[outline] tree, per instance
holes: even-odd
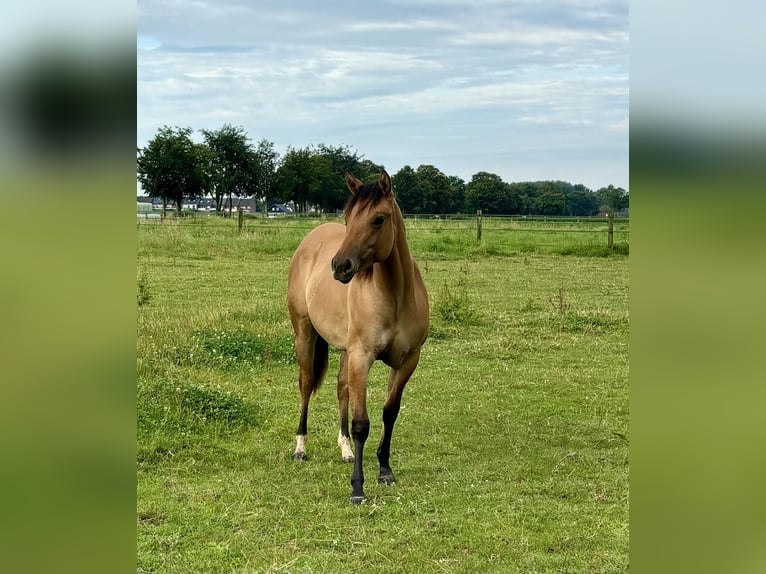
[[[463,213],[465,210],[465,191],[466,185],[463,179],[456,176],[448,176],[449,186],[449,196],[445,213]]]
[[[257,170],[254,185],[254,195],[263,201],[264,205],[268,208],[268,199],[271,194],[273,182],[274,182],[279,161],[279,154],[275,151],[273,142],[262,139],[257,144],[255,151]]]
[[[594,193],[588,190],[576,190],[566,197],[566,211],[567,215],[576,216],[592,216],[598,214],[599,208],[598,199]]]
[[[447,213],[451,203],[450,192],[450,182],[448,177],[433,165],[420,165],[416,171],[416,176],[420,193],[420,205],[422,213],[435,214],[440,214]]]
[[[137,148],[137,178],[146,193],[151,197],[160,197],[164,203],[175,203],[179,215],[185,198],[194,199],[203,195],[209,182],[206,165],[209,158],[205,146],[195,143],[191,140],[192,128],[186,128],[163,126],[145,148]]]
[[[392,185],[400,208],[403,213],[411,214],[422,213],[420,201],[421,194],[415,170],[410,165],[404,165],[397,173],[392,176]]]
[[[498,175],[486,172],[479,172],[474,174],[470,182],[466,185],[465,194],[465,203],[467,211],[474,212],[481,209],[483,213],[499,214],[507,213],[510,207],[508,203],[509,193],[508,185]]]
[[[360,157],[357,168],[359,173],[358,177],[362,181],[368,182],[378,180],[382,171],[384,170],[384,166],[376,163],[366,158],[362,159]],[[352,171],[355,175],[357,173]]]
[[[309,200],[309,194],[313,180],[313,169],[310,148],[301,149],[288,147],[276,174],[274,185],[275,196],[282,201],[294,201],[297,211],[305,211]]]
[[[313,184],[310,190],[310,199],[312,204],[317,205],[322,211],[335,211],[341,209],[345,204],[348,198],[348,189],[345,184],[344,173],[349,171],[362,181],[367,181],[370,177],[369,171],[378,168],[377,176],[380,172],[380,168],[368,160],[362,160],[358,152],[345,145],[339,146],[331,146],[324,144],[320,144],[311,150],[313,173]]]
[[[337,171],[342,168],[336,167],[337,162],[331,153],[322,153],[312,149],[310,156],[311,179],[309,187],[309,203],[324,211],[334,211],[342,207],[348,194],[347,189],[343,189],[341,185],[344,181],[342,173]]]
[[[232,209],[232,196],[245,197],[253,195],[256,190],[256,182],[258,170],[257,155],[245,131],[241,126],[237,127],[226,124],[217,130],[201,130],[206,143],[212,154],[212,180],[216,203],[216,210],[221,211],[223,198],[228,196],[230,214]]]
[[[599,203],[599,209],[603,212],[607,212],[611,210],[618,211],[628,208],[629,204],[629,198],[627,192],[622,188],[618,187],[616,188],[610,184],[611,185],[599,189],[596,193]]]
[[[563,215],[565,208],[565,197],[563,193],[554,189],[548,189],[540,194],[537,199],[538,213],[542,215]]]
[[[383,167],[367,159],[363,159],[358,152],[345,145],[339,146],[331,146],[324,144],[299,149],[289,147],[276,174],[275,191],[283,201],[295,201],[298,211],[306,212],[312,206],[324,211],[336,211],[344,206],[348,198],[348,191],[344,178],[344,172],[349,171],[363,181],[378,177]]]
[[[527,214],[533,214],[538,212],[537,203],[537,199],[539,194],[537,186],[534,182],[516,182],[509,185],[510,193],[516,198],[517,204],[517,209],[514,213]]]

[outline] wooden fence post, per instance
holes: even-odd
[[[613,250],[614,238],[614,211],[610,210],[608,213],[608,248]]]
[[[242,207],[238,207],[238,231],[242,233],[244,222],[244,212]]]
[[[479,209],[476,214],[477,220],[477,242],[481,242],[482,230],[482,211],[483,210]]]

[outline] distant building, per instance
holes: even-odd
[[[216,206],[215,199],[207,197],[192,200],[190,199],[185,199],[182,204],[182,210],[189,211],[214,212]],[[238,198],[234,197],[231,201],[231,207],[232,211],[236,211],[241,207],[245,213],[257,213],[257,201],[252,198]],[[137,203],[142,204],[151,205],[152,209],[159,211],[163,210],[163,200],[158,197],[153,197],[141,195],[137,197]],[[222,205],[222,211],[229,211],[229,198],[224,198]],[[177,208],[174,202],[168,202],[165,207],[169,210]]]
[[[273,202],[269,202],[268,216],[270,218],[292,214],[294,212],[292,207],[286,204],[279,203]]]
[[[161,218],[160,214],[153,213],[152,205],[150,201],[141,201],[141,197],[137,197],[137,219],[159,219]]]

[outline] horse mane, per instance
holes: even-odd
[[[351,195],[344,209],[344,216],[348,216],[355,207],[359,206],[362,210],[370,205],[376,205],[384,196],[384,192],[377,181],[372,183],[368,183],[361,186],[357,192],[352,194]]]

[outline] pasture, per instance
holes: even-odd
[[[299,407],[297,372],[285,299],[287,266],[292,252],[315,221],[249,220],[240,234],[231,220],[201,219],[177,222],[141,222],[138,227],[137,424],[137,572],[383,572],[624,572],[628,570],[628,264],[626,235],[616,235],[617,250],[608,254],[602,224],[581,223],[571,235],[555,232],[566,223],[484,221],[482,244],[477,244],[472,221],[407,220],[408,240],[430,293],[431,327],[418,369],[406,388],[390,454],[398,482],[393,486],[378,485],[375,453],[388,370],[377,362],[370,373],[368,407],[372,426],[365,458],[367,503],[353,507],[348,501],[351,466],[342,462],[337,443],[337,406],[335,388],[339,356],[331,351],[328,377],[310,406],[306,463],[291,460]]]

